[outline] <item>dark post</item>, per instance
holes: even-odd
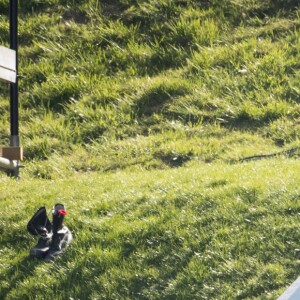
[[[10,146],[19,147],[19,131],[18,108],[18,0],[10,0],[10,48],[16,51],[16,71],[17,77],[15,83],[10,83],[10,121],[11,127]]]
[[[10,128],[11,132],[10,141],[10,146],[15,147],[19,147],[20,142],[19,139],[19,122],[18,99],[18,0],[10,0],[10,48],[16,51],[16,83],[10,83]],[[19,169],[18,167],[10,174],[19,179]]]

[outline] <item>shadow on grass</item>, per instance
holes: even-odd
[[[6,298],[12,290],[16,289],[19,284],[34,273],[35,268],[44,262],[41,260],[36,259],[32,258],[28,255],[29,256],[24,257],[19,261],[14,264],[13,263],[7,268],[5,273],[1,274],[2,280],[0,281],[2,281],[2,285],[0,289],[0,298],[2,299],[6,299]],[[9,283],[5,286],[3,285],[3,281],[4,277],[7,282]]]

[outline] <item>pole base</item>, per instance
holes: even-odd
[[[23,148],[21,147],[9,146],[11,147],[0,147],[0,157],[2,157],[11,160],[15,160],[20,161],[18,160],[23,160]]]

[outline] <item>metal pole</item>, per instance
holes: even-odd
[[[19,136],[19,116],[18,105],[19,107],[18,98],[18,0],[10,0],[10,48],[16,51],[16,83],[10,83],[10,129],[11,133],[10,138],[10,146],[19,147],[20,143]],[[18,161],[13,161],[12,164],[13,168],[11,173],[9,174],[19,179],[19,174]]]
[[[10,83],[10,120],[11,128],[10,145],[13,146],[19,147],[19,118],[18,113],[19,115],[18,108],[18,0],[10,0],[10,48],[16,51],[16,73],[17,75],[15,83]]]

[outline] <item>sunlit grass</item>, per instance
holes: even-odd
[[[2,187],[1,192],[1,232],[2,266],[12,266],[2,271],[1,292],[9,299],[30,298],[34,289],[36,295],[42,295],[46,299],[50,299],[56,291],[60,291],[60,300],[69,297],[88,298],[95,294],[100,298],[147,298],[151,295],[156,299],[209,297],[213,299],[259,297],[266,295],[271,299],[277,296],[288,280],[292,280],[297,272],[297,250],[298,198],[299,194],[298,183],[297,160],[279,159],[237,164],[216,163],[209,165],[202,163],[191,163],[188,167],[157,171],[130,170],[114,173],[101,174],[93,172],[51,181],[42,181],[26,175],[18,182],[1,176]],[[54,202],[64,202],[70,212],[65,223],[74,231],[75,239],[69,249],[53,266],[27,258],[27,253],[35,241],[26,231],[26,222],[37,206],[46,205],[50,209]],[[82,281],[90,288],[82,289]],[[11,223],[10,230],[4,229]]]
[[[0,174],[0,299],[275,299],[298,275],[298,206],[299,191],[298,152],[285,152],[299,146],[299,43],[299,4],[297,0],[259,0],[193,1],[167,0],[151,1],[119,0],[113,1],[29,0],[19,2],[20,139],[24,150],[24,169],[20,170],[21,180],[17,181]],[[65,221],[74,233],[74,240],[67,252],[52,265],[29,259],[28,251],[37,241],[26,232],[27,221],[39,206],[46,205],[49,210],[55,202],[63,202],[70,212]],[[6,146],[9,142],[9,85],[0,82],[0,142]],[[8,0],[0,0],[0,45],[8,46]],[[243,161],[252,156],[265,159]],[[278,157],[263,156],[278,153]]]

